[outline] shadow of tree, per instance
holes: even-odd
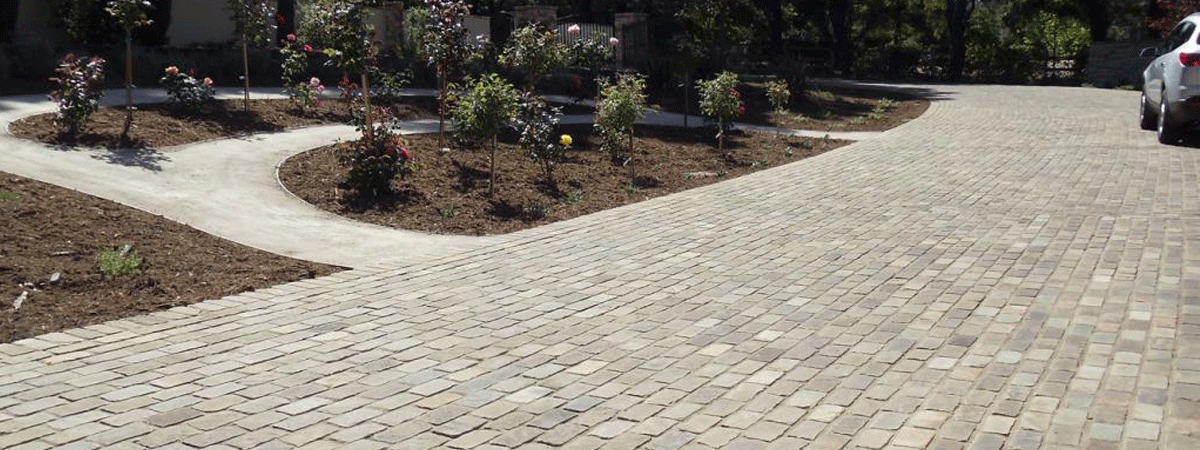
[[[486,184],[490,178],[489,172],[465,165],[458,160],[452,161],[458,182],[458,190],[461,192],[469,192],[477,188],[481,183]]]
[[[156,172],[162,172],[162,163],[171,159],[157,150],[149,148],[130,148],[128,149],[116,149],[94,153],[91,157],[97,160],[103,161],[110,164],[132,167],[137,167]]]
[[[410,189],[393,190],[388,192],[366,193],[360,193],[343,183],[340,187],[343,191],[341,204],[346,212],[361,213],[372,211],[390,212],[414,205],[428,203],[427,198],[423,193]]]

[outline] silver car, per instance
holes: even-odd
[[[1144,80],[1141,99],[1140,116],[1141,128],[1148,130],[1156,130],[1160,142],[1170,144],[1178,142],[1185,130],[1194,126],[1200,119],[1200,35],[1200,12],[1184,18],[1159,46],[1142,50],[1142,56],[1155,57],[1143,73]]]

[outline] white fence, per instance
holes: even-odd
[[[562,23],[557,26],[558,39],[561,44],[568,45],[576,38],[569,35],[568,30],[571,25],[578,25],[581,30],[580,37],[589,38],[593,36],[601,36],[602,39],[607,40],[607,38],[614,36],[614,27],[610,25],[587,23],[580,23],[576,24],[570,23]]]

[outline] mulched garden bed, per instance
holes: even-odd
[[[393,193],[373,197],[358,195],[342,184],[348,171],[338,160],[337,153],[347,142],[299,154],[285,162],[278,173],[286,188],[321,209],[362,221],[399,228],[446,234],[483,235],[505,233],[566,219],[712,183],[816,155],[847,144],[843,141],[782,136],[760,133],[734,132],[726,144],[731,150],[727,156],[717,150],[712,129],[637,126],[636,183],[631,183],[629,171],[599,150],[599,138],[593,135],[591,125],[559,127],[574,138],[573,150],[555,172],[556,185],[546,183],[540,168],[515,144],[516,136],[504,136],[497,155],[498,177],[496,197],[488,198],[488,149],[456,146],[448,153],[440,153],[436,134],[407,136],[420,169],[405,180],[395,180]]]
[[[243,100],[216,100],[212,105],[197,111],[187,110],[176,104],[162,103],[137,105],[129,143],[121,142],[121,134],[126,116],[124,107],[105,107],[97,111],[85,125],[81,134],[73,139],[63,138],[53,124],[54,114],[41,114],[21,119],[11,124],[10,132],[17,137],[57,145],[82,146],[102,148],[159,148],[253,133],[272,132],[298,127],[350,122],[351,111],[346,102],[339,99],[324,100],[320,106],[302,112],[290,100],[251,100],[249,112],[243,109]],[[405,97],[395,105],[401,118],[407,120],[437,118],[436,99],[428,97]]]
[[[291,128],[319,125],[349,123],[352,117],[348,102],[340,99],[325,99],[320,106],[301,112],[291,100],[271,99],[251,99],[249,112],[243,108],[243,99],[215,101],[209,106],[199,110],[187,110],[174,103],[137,104],[129,142],[122,142],[121,134],[126,116],[124,106],[101,108],[88,120],[79,136],[69,139],[61,135],[53,124],[54,114],[50,113],[23,118],[11,124],[10,131],[16,137],[54,145],[79,146],[110,149],[127,148],[159,148],[248,134],[280,131]],[[394,107],[400,120],[436,119],[438,109],[436,97],[414,96],[387,103],[375,98],[374,105]],[[562,105],[564,114],[591,114],[595,110],[585,105]]]
[[[737,118],[736,121],[752,124],[797,129],[825,131],[885,131],[907,122],[923,114],[929,106],[928,100],[898,93],[861,89],[831,88],[812,88],[800,97],[793,91],[793,99],[799,97],[786,112],[776,112],[768,99],[764,83],[744,83],[739,87],[747,112],[745,116]],[[652,99],[653,106],[661,110],[679,113],[684,113],[682,97],[671,96]],[[699,115],[699,109],[696,105],[697,98],[693,98],[688,114]],[[698,122],[705,119],[697,117]]]
[[[333,273],[341,268],[287,258],[226,241],[178,223],[99,198],[6,173],[0,172],[0,283],[0,343],[65,329],[79,327]],[[128,245],[145,261],[138,274],[112,277],[101,274],[97,259],[100,251]],[[24,292],[28,292],[19,309],[14,308],[14,301]]]

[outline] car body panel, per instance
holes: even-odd
[[[1184,17],[1156,49],[1157,56],[1153,59],[1143,72],[1143,91],[1149,104],[1156,110],[1160,102],[1166,101],[1169,122],[1174,125],[1190,126],[1200,122],[1200,67],[1187,67],[1181,61],[1181,54],[1200,54],[1200,13]]]

